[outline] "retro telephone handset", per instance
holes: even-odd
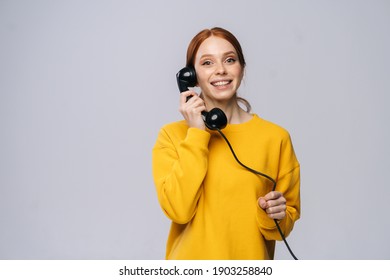
[[[204,111],[201,112],[203,120],[207,128],[213,130],[222,129],[226,127],[227,123],[227,119],[225,114],[220,108],[214,108],[208,112]],[[181,93],[185,91],[189,90],[189,87],[195,87],[197,83],[196,74],[195,70],[191,67],[185,67],[179,71],[176,75],[178,86]],[[191,97],[188,97],[187,100],[188,101]]]
[[[204,111],[201,112],[203,120],[207,128],[211,130],[217,130],[226,142],[228,145],[235,159],[241,166],[245,168],[251,172],[266,178],[273,183],[273,192],[276,188],[276,181],[271,177],[261,172],[255,170],[245,165],[239,160],[234,151],[230,143],[226,137],[221,130],[226,127],[227,123],[227,118],[225,114],[220,108],[214,108],[208,112]],[[179,89],[181,93],[188,90],[189,87],[195,87],[197,83],[196,74],[195,70],[191,67],[185,67],[176,74],[177,82]],[[280,227],[278,222],[275,218],[274,220],[277,228],[287,248],[294,259],[298,260],[290,248]],[[187,101],[192,97],[187,97]]]

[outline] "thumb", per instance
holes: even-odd
[[[267,204],[266,200],[262,197],[261,196],[258,200],[258,202],[259,206],[263,209],[266,209],[267,205]]]

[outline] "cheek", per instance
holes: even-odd
[[[204,72],[206,71],[200,71],[198,72],[197,73],[197,81],[199,85],[203,84],[207,84],[208,83],[208,79],[209,75],[206,75],[208,74]]]
[[[239,78],[241,80],[243,79],[244,73],[244,69],[241,68],[241,66],[236,69],[236,74]]]

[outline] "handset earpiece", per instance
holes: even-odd
[[[212,130],[216,130],[225,128],[227,124],[227,119],[225,113],[221,109],[217,108],[213,108],[210,112],[202,111],[202,118],[205,123],[206,127]],[[191,67],[185,67],[179,71],[176,76],[178,87],[181,93],[188,90],[189,87],[195,87],[197,83],[196,74],[195,69]],[[188,101],[191,97],[186,100]]]
[[[181,93],[185,91],[189,90],[189,87],[195,87],[197,83],[196,74],[195,70],[193,68],[189,67],[185,67],[179,71],[176,75],[177,82],[180,92]]]

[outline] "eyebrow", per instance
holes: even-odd
[[[230,51],[223,53],[223,57],[225,57],[231,55],[237,56],[237,53],[233,51]],[[204,58],[211,57],[215,56],[216,55],[209,54],[205,54],[201,56],[200,59],[200,60]]]

